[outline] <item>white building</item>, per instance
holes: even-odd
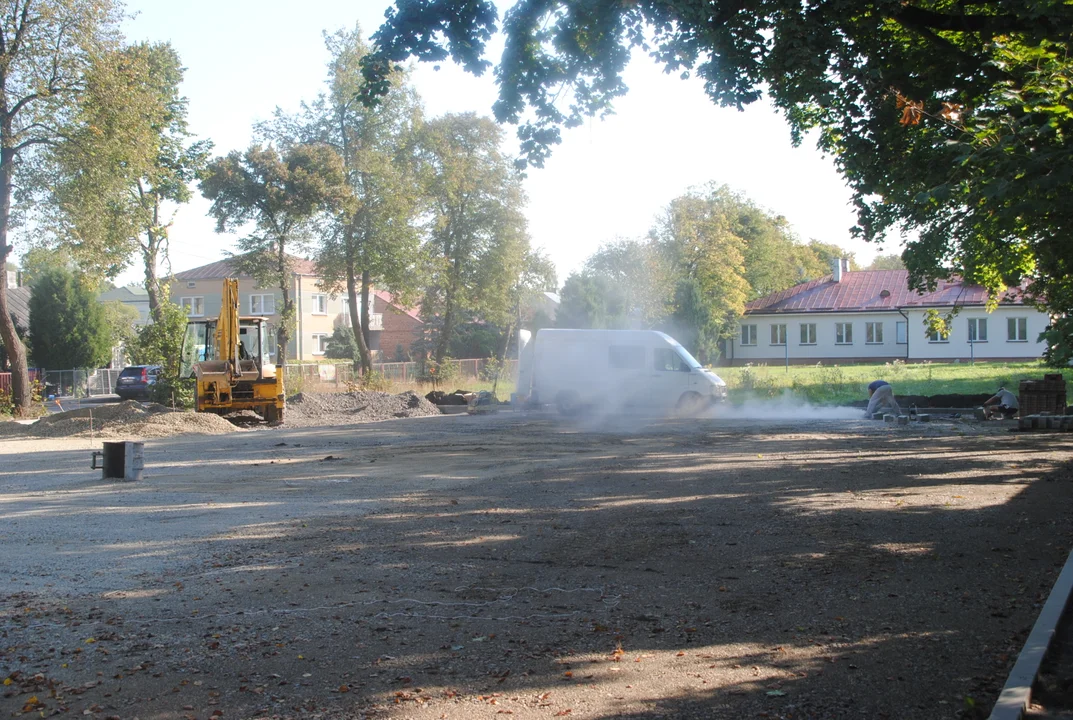
[[[995,311],[986,311],[987,292],[984,288],[953,281],[940,281],[935,291],[922,293],[908,289],[908,272],[904,270],[868,271],[848,271],[842,263],[832,274],[767,296],[748,303],[736,337],[726,344],[724,360],[733,365],[788,362],[796,364],[908,361],[948,361],[961,360],[1020,361],[1040,358],[1046,345],[1037,339],[1050,322],[1048,315],[1025,303],[1018,287],[1004,293]],[[945,314],[957,306],[959,310],[946,337],[928,332],[924,322],[927,311],[933,309]]]

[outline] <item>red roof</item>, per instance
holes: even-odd
[[[188,281],[218,279],[240,276],[235,267],[235,256],[212,263],[173,274],[175,280]],[[293,256],[288,256],[294,273],[298,275],[313,276],[317,275],[315,263],[309,260]]]
[[[830,275],[771,294],[746,304],[746,313],[832,312],[841,311],[871,311],[894,310],[900,307],[947,307],[985,304],[988,298],[987,290],[980,286],[963,284],[957,280],[939,280],[935,291],[921,293],[908,288],[908,270],[881,270],[877,271],[845,271],[839,283]],[[1021,288],[1012,288],[999,296],[1002,303],[1023,304]]]
[[[414,307],[410,308],[406,308],[396,303],[394,296],[390,292],[374,289],[373,294],[386,303],[394,308],[420,322],[424,322],[420,316],[420,308]]]

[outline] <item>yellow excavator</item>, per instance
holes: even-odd
[[[270,359],[266,321],[263,317],[240,317],[238,279],[224,279],[220,315],[217,319],[189,320],[183,342],[181,376],[196,379],[195,411],[223,414],[241,410],[253,410],[269,423],[282,423],[285,405],[283,379]]]

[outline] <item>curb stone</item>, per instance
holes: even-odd
[[[1043,607],[990,715],[988,720],[1022,720],[1031,700],[1032,687],[1055,634],[1058,625],[1068,605],[1073,589],[1073,552],[1071,552]]]

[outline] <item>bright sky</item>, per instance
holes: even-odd
[[[814,238],[844,246],[867,263],[878,249],[849,237],[854,220],[848,192],[830,160],[809,146],[792,148],[786,123],[768,106],[759,102],[744,112],[718,108],[707,99],[699,82],[666,75],[645,55],[637,54],[625,77],[631,92],[617,104],[617,115],[567,132],[544,169],[531,169],[527,180],[529,229],[534,246],[545,248],[559,268],[560,283],[605,241],[644,236],[663,207],[690,187],[713,181],[731,186],[771,211],[785,216],[803,240]],[[128,9],[138,15],[125,26],[128,41],[171,41],[187,69],[182,92],[189,100],[190,128],[197,136],[213,140],[217,155],[249,146],[254,123],[269,118],[275,106],[291,112],[323,90],[328,57],[321,34],[359,23],[366,38],[380,25],[388,0],[189,0],[177,4],[154,0],[129,0]],[[437,72],[428,64],[419,65],[413,79],[430,118],[448,112],[474,111],[488,116],[497,91],[490,73],[478,79],[447,63]],[[234,236],[216,234],[201,195],[178,211],[171,234],[172,270],[179,271],[221,259],[234,247]],[[505,149],[512,154],[518,149],[513,127],[507,127]],[[142,281],[136,266],[119,277],[121,283]]]

